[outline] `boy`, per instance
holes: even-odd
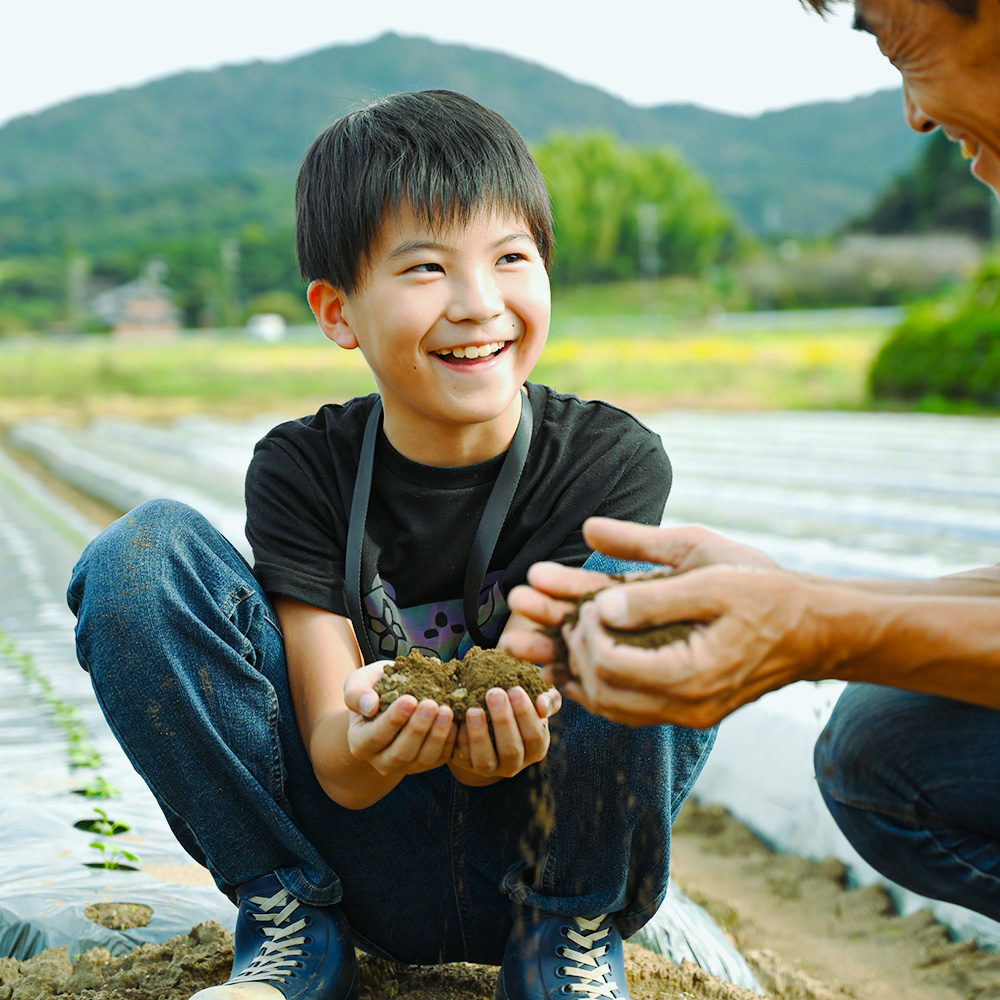
[[[108,529],[82,556],[69,591],[78,619],[78,649],[111,724],[163,807],[179,840],[239,906],[230,983],[201,992],[199,1000],[355,1000],[359,992],[354,946],[410,964],[462,960],[502,965],[495,995],[502,1000],[541,1000],[568,991],[584,997],[626,997],[621,941],[653,915],[666,889],[670,824],[698,770],[713,735],[664,727],[635,730],[605,722],[569,702],[554,719],[559,693],[489,692],[489,714],[474,708],[459,729],[447,707],[403,696],[375,719],[378,659],[420,648],[446,658],[464,653],[474,640],[494,646],[508,617],[504,596],[540,557],[580,565],[588,558],[580,525],[592,513],[658,524],[669,485],[669,465],[656,436],[624,412],[524,383],[548,336],[551,230],[547,190],[522,139],[505,120],[467,97],[441,91],[396,95],[345,117],[321,134],[305,157],[297,192],[299,258],[311,306],[325,335],[344,349],[362,349],[379,392],[280,426],[260,441],[247,475],[247,533],[255,553],[254,573],[198,514],[168,500],[144,505]]]

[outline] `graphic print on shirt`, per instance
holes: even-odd
[[[414,650],[446,661],[464,654],[473,643],[468,638],[462,597],[409,608],[399,608],[393,587],[376,574],[369,591],[363,600],[367,627],[373,652],[379,659],[393,659]],[[486,575],[479,597],[479,617],[481,630],[492,639],[498,639],[509,612],[499,584],[501,572]]]

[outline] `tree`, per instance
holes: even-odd
[[[647,220],[655,215],[657,236],[655,248],[659,274],[694,274],[730,255],[736,244],[733,218],[716,196],[708,182],[686,165],[676,153],[666,148],[647,149],[619,144],[610,134],[594,133],[581,136],[557,134],[533,151],[551,192],[557,240],[553,279],[566,284],[631,278],[640,275],[640,215],[644,210]]]
[[[868,213],[850,224],[849,229],[883,234],[914,233],[937,231],[963,232],[980,239],[988,239],[991,234],[991,192],[973,176],[957,148],[939,129],[928,141],[922,153],[909,171],[896,178],[885,190]]]

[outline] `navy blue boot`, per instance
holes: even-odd
[[[495,1000],[566,1000],[569,996],[581,1000],[628,1000],[629,996],[625,977],[623,943],[613,915],[605,915],[592,920],[557,916],[523,910],[512,929],[503,959],[495,993]]]
[[[198,991],[190,1000],[358,1000],[360,993],[358,965],[349,926],[339,906],[314,906],[295,899],[280,884],[272,873],[245,884],[238,889],[239,911],[235,933],[235,956],[232,976],[226,984]]]

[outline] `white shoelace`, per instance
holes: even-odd
[[[611,970],[610,964],[598,962],[608,952],[608,945],[596,946],[598,942],[607,936],[609,928],[597,931],[605,916],[592,920],[576,917],[575,921],[584,933],[571,929],[567,933],[568,938],[581,950],[563,947],[561,954],[566,958],[576,962],[578,966],[563,966],[564,975],[580,978],[580,983],[568,984],[568,991],[586,1000],[599,1000],[603,998],[613,998],[619,986],[610,978]]]
[[[250,897],[250,901],[260,907],[263,912],[251,914],[258,921],[272,924],[261,928],[263,932],[269,939],[265,941],[248,967],[228,981],[231,983],[240,982],[277,980],[281,982],[300,964],[294,960],[305,953],[300,949],[307,939],[298,933],[307,925],[305,917],[283,926],[299,906],[299,901],[282,888],[273,896]]]

